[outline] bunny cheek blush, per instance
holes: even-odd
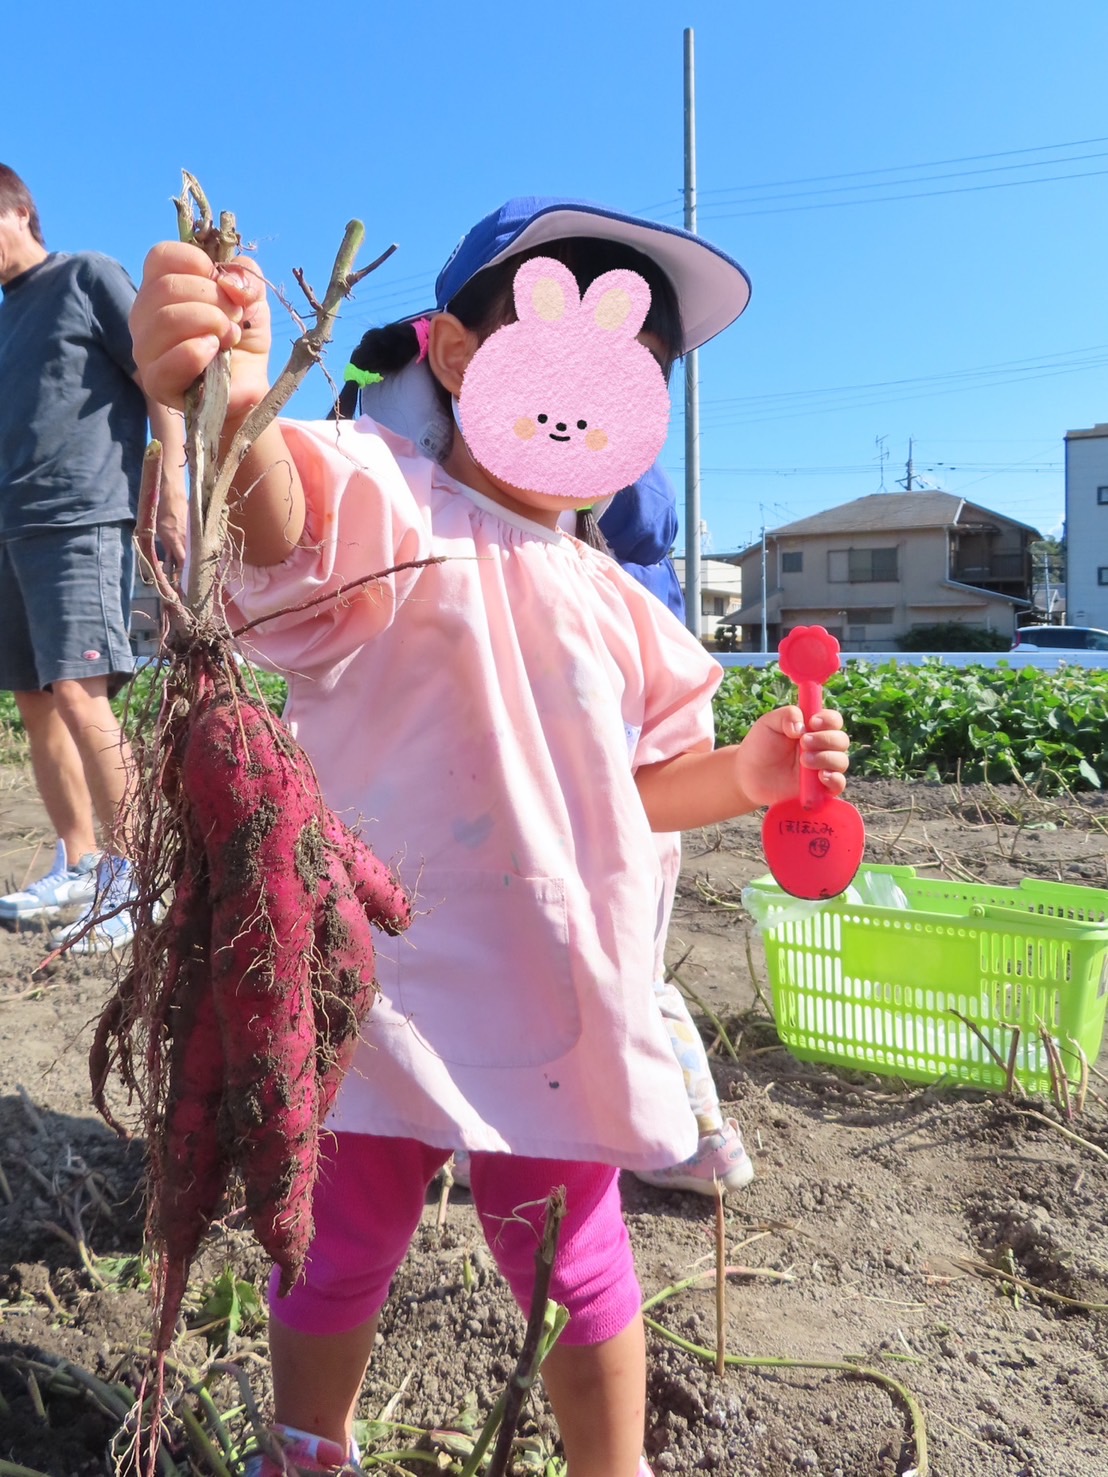
[[[459,396],[459,419],[471,456],[492,476],[512,487],[585,505],[631,484],[652,465],[666,440],[670,403],[664,376],[652,353],[637,339],[650,305],[650,290],[640,274],[624,269],[603,273],[582,296],[572,272],[557,260],[538,256],[521,264],[513,283],[517,321],[496,330],[477,350],[466,369]]]

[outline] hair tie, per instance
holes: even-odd
[[[426,359],[429,345],[430,319],[425,316],[412,321],[412,326],[416,334],[419,350],[416,362],[421,363]]]
[[[350,361],[345,367],[343,374],[343,383],[354,383],[362,388],[382,382],[384,377],[380,374],[372,371],[361,369]]]

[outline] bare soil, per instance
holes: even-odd
[[[743,885],[764,871],[755,818],[689,836],[669,952],[680,981],[724,1026],[737,1060],[718,1044],[712,1059],[725,1109],[739,1119],[758,1170],[754,1184],[726,1202],[727,1262],[746,1270],[729,1278],[725,1311],[726,1349],[755,1361],[854,1362],[903,1383],[923,1411],[931,1477],[1102,1477],[1108,1469],[1108,1118],[1104,1052],[1071,1138],[1022,1112],[1031,1106],[1063,1124],[1057,1106],[799,1064],[780,1045],[758,997],[768,994],[762,945],[737,900]],[[108,1444],[119,1423],[84,1377],[125,1381],[150,1331],[147,1295],[120,1260],[141,1251],[141,1144],[121,1145],[90,1110],[86,1063],[90,1032],[113,976],[110,961],[62,961],[45,974],[34,972],[47,950],[45,934],[30,926],[0,933],[0,1471],[71,1477],[112,1472]],[[647,1451],[656,1473],[903,1477],[921,1466],[910,1412],[896,1390],[867,1374],[755,1364],[716,1373],[711,1360],[651,1332]],[[465,1406],[487,1410],[515,1361],[524,1322],[490,1265],[467,1193],[454,1189],[444,1210],[433,1186],[421,1230],[396,1284],[364,1395],[363,1412],[419,1428],[466,1425]],[[868,860],[908,862],[931,875],[1008,884],[1029,876],[1108,888],[1108,805],[1101,797],[1045,803],[1016,791],[869,781],[851,787],[868,823]],[[659,1192],[626,1175],[622,1192],[646,1296],[714,1266],[715,1204],[705,1197]],[[0,881],[36,875],[52,844],[28,774],[0,769]],[[651,1315],[687,1344],[716,1349],[716,1296],[708,1278],[656,1305]],[[226,1268],[261,1283],[265,1260],[230,1213],[204,1253],[193,1278],[198,1291]],[[247,1320],[229,1346],[263,1408],[268,1394],[263,1332]],[[377,1471],[431,1472],[426,1437],[397,1429],[385,1443],[423,1451]],[[556,1451],[550,1415],[540,1395],[521,1428],[543,1454]],[[188,1337],[177,1350],[184,1368],[199,1368],[207,1353],[200,1337]],[[1042,1293],[967,1269],[966,1260],[1009,1270]],[[215,1388],[225,1407],[239,1398],[227,1380]],[[180,1472],[216,1470],[178,1457]],[[68,1380],[50,1372],[61,1361],[76,1371]]]

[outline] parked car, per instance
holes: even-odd
[[[1038,625],[1016,629],[1012,643],[1011,650],[1048,650],[1054,652],[1078,653],[1092,651],[1108,652],[1108,631],[1097,628],[1059,625]]]

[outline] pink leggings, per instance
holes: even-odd
[[[341,1133],[325,1138],[313,1206],[316,1230],[302,1279],[285,1298],[278,1298],[276,1277],[270,1281],[270,1314],[291,1328],[311,1335],[343,1334],[373,1317],[383,1307],[391,1281],[419,1224],[429,1183],[450,1155],[414,1140]],[[562,1225],[549,1296],[569,1309],[570,1321],[560,1339],[563,1344],[593,1345],[615,1336],[630,1323],[642,1304],[619,1197],[617,1170],[609,1166],[475,1152],[471,1157],[471,1191],[490,1251],[521,1307],[528,1311],[535,1278],[534,1256],[541,1232],[546,1198],[553,1187],[565,1185],[567,1212]]]

